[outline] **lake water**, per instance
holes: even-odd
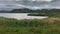
[[[18,20],[23,19],[38,19],[49,18],[46,16],[28,16],[28,13],[0,13],[0,17],[4,17],[9,18],[20,19]]]

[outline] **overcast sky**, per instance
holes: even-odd
[[[18,8],[23,8],[36,9],[43,9],[48,8],[49,9],[56,8],[60,9],[60,0],[0,0],[0,10],[4,9],[5,10]]]

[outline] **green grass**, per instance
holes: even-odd
[[[0,34],[60,34],[60,17],[59,19],[57,18],[53,18],[41,19],[42,20],[38,19],[35,19],[31,20],[33,19],[27,20],[28,19],[23,20],[19,20],[6,18],[0,18]]]
[[[32,14],[28,14],[28,16],[48,16],[49,18],[52,17],[56,18],[60,18],[60,14],[58,13],[30,13]]]

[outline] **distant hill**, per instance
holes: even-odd
[[[0,13],[60,13],[60,9],[45,9],[39,10],[41,9],[33,10],[25,8],[23,9],[14,9],[11,11],[3,11],[5,10],[0,11]]]
[[[25,8],[23,9],[15,9],[10,12],[13,13],[30,13],[35,11],[36,10],[32,10]]]
[[[40,10],[41,9],[33,10],[25,8],[23,9],[15,9],[10,12],[11,13],[37,13],[44,12],[48,11],[48,9],[44,9]]]
[[[9,12],[12,13],[60,13],[60,9],[45,9],[39,10],[41,9],[33,10],[25,8],[23,9],[15,9]]]

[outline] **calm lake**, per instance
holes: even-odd
[[[9,18],[20,19],[18,20],[23,19],[38,19],[49,18],[46,16],[28,16],[28,13],[0,13],[0,17],[4,17]]]

